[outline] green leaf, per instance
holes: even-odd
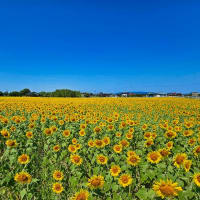
[[[26,194],[26,189],[23,189],[20,193],[21,198],[23,199],[23,198]]]

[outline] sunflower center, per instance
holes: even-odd
[[[197,178],[198,182],[200,182],[200,175],[198,175]]]
[[[132,163],[136,163],[137,162],[137,158],[133,156],[132,157],[131,155],[130,160]]]
[[[199,146],[196,150],[196,153],[200,153],[200,148]]]
[[[168,185],[164,185],[160,187],[160,189],[161,193],[162,193],[167,196],[172,196],[174,193],[174,188]]]
[[[122,182],[124,183],[128,183],[129,180],[127,176],[122,176],[124,177],[121,177]]]
[[[28,177],[26,175],[22,175],[21,178],[22,181],[28,181]]]
[[[179,156],[176,158],[176,162],[179,164],[182,164],[184,160],[184,157],[183,156]]]
[[[158,155],[155,153],[154,153],[150,155],[151,159],[154,161],[156,161],[158,159]]]
[[[96,187],[100,185],[101,181],[97,178],[96,178],[92,180],[91,183],[92,185]]]
[[[86,195],[84,193],[80,193],[77,197],[76,200],[86,200]]]

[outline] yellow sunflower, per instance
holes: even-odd
[[[81,189],[79,193],[78,191],[71,200],[88,200],[89,194],[90,193],[86,190]]]
[[[193,151],[193,152],[195,156],[199,156],[200,154],[200,145],[196,147]]]
[[[187,155],[184,153],[180,153],[176,155],[173,160],[174,161],[174,165],[178,168],[180,168],[181,164],[182,166],[184,162],[187,158]]]
[[[64,189],[61,183],[57,182],[55,183],[53,183],[52,188],[53,192],[58,193],[56,194],[60,194]]]
[[[199,187],[200,187],[200,171],[199,173],[195,173],[193,177],[193,180],[195,184]]]
[[[159,163],[162,157],[160,153],[158,151],[154,151],[149,153],[148,153],[147,157],[148,161],[155,164]]]
[[[185,171],[188,172],[190,170],[192,163],[192,161],[190,160],[185,160],[183,164],[184,166]]]
[[[118,176],[121,171],[121,168],[117,165],[113,165],[110,170],[111,175],[114,176]]]
[[[78,155],[71,155],[70,158],[71,162],[77,165],[81,165],[83,161],[83,159]]]
[[[121,153],[122,149],[122,145],[114,145],[113,150],[117,153]]]
[[[88,186],[92,189],[102,188],[104,184],[104,177],[100,175],[98,176],[95,175],[89,179],[88,182]]]
[[[130,175],[128,174],[122,174],[118,180],[119,183],[122,187],[126,187],[132,183],[132,179]]]
[[[58,181],[61,181],[64,177],[63,173],[61,171],[57,170],[55,170],[53,174],[53,178]]]
[[[164,181],[165,180],[160,180],[160,182],[155,182],[155,184],[153,186],[153,190],[156,192],[157,196],[161,197],[163,199],[166,197],[173,198],[174,196],[178,196],[178,192],[182,191],[182,188],[178,186],[177,187],[178,183],[174,183],[170,180]]]
[[[106,156],[102,155],[98,155],[97,158],[97,163],[100,164],[104,165],[107,164],[108,158]]]
[[[7,140],[6,143],[7,146],[10,147],[16,147],[18,145],[16,141],[17,140]]]
[[[22,155],[18,157],[18,162],[21,164],[25,164],[29,163],[30,159],[30,157],[26,154],[22,154]]]
[[[28,173],[24,171],[21,172],[16,174],[14,178],[16,182],[23,184],[27,184],[31,183],[32,179],[31,175]]]
[[[128,156],[127,161],[127,163],[131,165],[131,166],[135,166],[138,165],[139,161],[140,163],[140,157],[139,156],[135,154],[136,155]]]

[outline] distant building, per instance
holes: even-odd
[[[200,93],[196,92],[192,92],[192,97],[196,97],[200,96]]]
[[[183,96],[182,93],[178,93],[174,92],[175,93],[168,93],[167,96]]]
[[[166,97],[168,95],[164,93],[155,93],[151,92],[153,93],[149,93],[145,96],[150,97]]]

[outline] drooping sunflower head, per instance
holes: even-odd
[[[94,175],[96,176],[91,177],[88,181],[88,186],[92,189],[102,188],[104,184],[104,177],[100,175],[98,176]]]
[[[16,174],[14,178],[16,182],[20,183],[21,184],[29,184],[32,180],[32,178],[30,174],[24,171],[21,172]]]
[[[114,176],[118,176],[121,171],[121,168],[117,165],[113,165],[110,170],[111,175]]]
[[[184,153],[181,153],[177,154],[174,158],[174,165],[178,168],[180,168],[181,164],[182,166],[184,162],[187,158],[187,155]]]
[[[26,154],[22,154],[22,155],[18,157],[18,162],[21,164],[25,164],[29,163],[30,159],[30,157]]]
[[[58,181],[61,181],[64,177],[63,173],[61,171],[57,170],[55,170],[53,174],[53,178]]]
[[[159,163],[162,157],[160,153],[158,151],[154,151],[149,153],[148,153],[147,157],[148,161],[155,164]]]
[[[119,183],[122,187],[126,187],[132,183],[132,179],[130,175],[128,174],[122,174],[118,180]]]
[[[192,163],[192,161],[190,160],[185,160],[183,164],[184,166],[185,171],[188,172],[190,170]]]
[[[179,184],[175,183],[174,183],[170,180],[165,181],[163,180],[158,181],[160,182],[155,182],[154,186],[153,184],[153,189],[156,193],[157,195],[163,199],[166,197],[173,198],[174,196],[178,196],[178,192],[182,191],[182,188],[177,186]]]
[[[60,194],[64,189],[61,183],[57,182],[55,183],[53,183],[52,188],[53,192],[58,193],[56,194]]]

